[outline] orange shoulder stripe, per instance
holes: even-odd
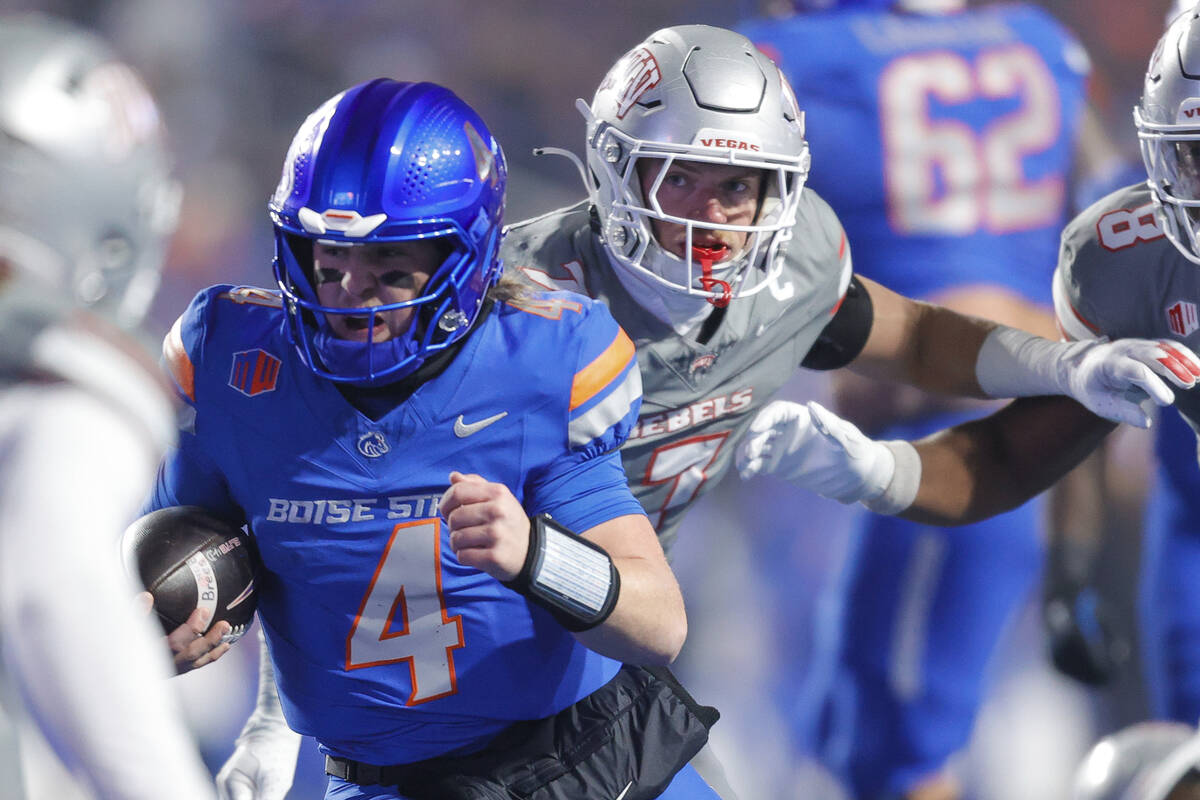
[[[182,316],[174,323],[163,341],[163,361],[179,389],[190,401],[195,402],[195,374],[194,366],[190,359],[182,342],[181,330]]]
[[[636,352],[634,345],[623,329],[618,329],[617,335],[609,346],[595,359],[575,375],[572,385],[570,407],[572,411],[585,403],[613,381],[629,364]]]

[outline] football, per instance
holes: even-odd
[[[256,606],[255,583],[258,572],[258,560],[251,538],[241,529],[196,506],[177,506],[157,510],[138,519],[127,528],[122,539],[122,556],[127,571],[138,579],[154,599],[153,607],[165,632],[169,633],[185,622],[197,606],[207,608],[211,613],[209,628],[218,621],[227,620],[233,628],[223,641],[234,642],[248,629]]]

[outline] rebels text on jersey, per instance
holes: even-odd
[[[546,717],[596,690],[614,675],[619,665],[579,645],[551,616],[486,574],[457,563],[436,506],[453,469],[507,484],[529,513],[548,512],[576,531],[640,509],[627,489],[616,450],[635,423],[641,392],[633,345],[603,307],[585,297],[551,293],[495,304],[442,372],[377,421],[355,410],[333,384],[308,371],[288,339],[279,296],[265,290],[217,286],[199,294],[163,343],[167,363],[189,410],[178,450],[164,463],[150,508],[194,503],[250,525],[266,568],[259,587],[259,607],[288,723],[339,756],[377,764],[404,763],[480,746],[513,720]],[[547,664],[562,678],[545,680]]]

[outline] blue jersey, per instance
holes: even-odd
[[[838,214],[854,254],[854,270],[910,297],[935,298],[948,288],[983,284],[1007,288],[1023,299],[1051,306],[1051,279],[1069,206],[1068,182],[1088,63],[1077,43],[1047,14],[1031,5],[996,5],[948,15],[899,14],[877,9],[839,10],[748,22],[740,30],[773,58],[790,81],[804,111],[813,164],[808,182]],[[796,738],[859,797],[902,796],[939,771],[968,738],[984,688],[986,665],[1008,617],[1026,595],[1039,566],[1034,505],[951,532],[863,512],[847,547],[846,572],[829,582],[818,604],[823,609],[808,675],[784,675]],[[930,415],[888,429],[881,438],[914,439],[960,420],[962,415]]]
[[[545,511],[577,531],[619,516],[643,513],[627,488],[617,449],[636,420],[641,389],[632,343],[600,303],[562,292],[494,304],[445,369],[376,422],[354,409],[334,385],[308,370],[289,339],[279,296],[259,289],[216,286],[201,293],[174,326],[163,346],[167,364],[189,408],[178,450],[164,462],[151,507],[193,503],[248,523],[265,566],[258,588],[258,605],[288,723],[336,755],[376,764],[405,763],[441,754],[476,750],[511,721],[551,715],[596,690],[612,677],[620,665],[583,647],[546,612],[488,575],[457,562],[437,506],[453,469],[506,484],[530,514]]]
[[[808,183],[837,211],[855,252],[855,270],[909,296],[926,297],[946,286],[965,282],[1007,285],[1023,296],[1049,302],[1049,279],[1057,258],[1058,235],[1068,214],[1067,191],[1073,144],[1084,97],[1088,59],[1077,43],[1048,13],[1028,4],[995,5],[954,15],[897,15],[864,9],[800,14],[781,20],[755,20],[739,29],[774,59],[791,82],[805,116],[813,163]]]

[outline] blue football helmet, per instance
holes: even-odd
[[[351,88],[326,101],[304,121],[294,138],[268,209],[275,229],[275,276],[285,301],[291,338],[310,369],[323,378],[365,387],[397,381],[464,336],[477,318],[489,288],[498,281],[502,267],[498,258],[507,171],[500,147],[476,112],[450,90],[435,84],[376,79]],[[314,287],[312,245],[317,242],[347,245],[383,243],[443,237],[449,254],[415,299],[371,307],[337,308],[321,305]],[[382,313],[414,307],[414,320],[403,334],[381,342],[343,340],[333,335],[327,314],[364,316],[372,328]]]

